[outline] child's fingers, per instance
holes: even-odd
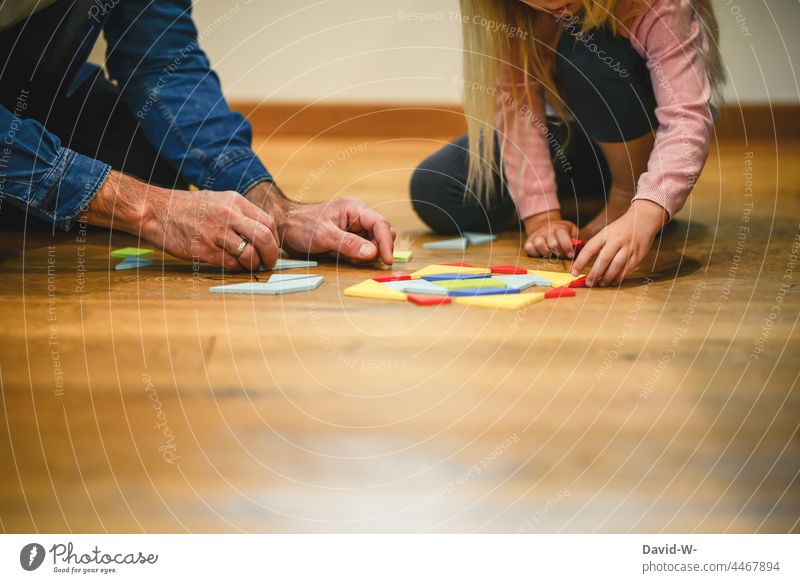
[[[579,276],[598,252],[603,248],[604,240],[601,233],[588,241],[575,261],[572,268],[571,272],[573,276]]]
[[[619,250],[619,246],[610,242],[606,242],[596,259],[592,268],[587,276],[586,283],[589,287],[602,284],[604,275],[611,262]]]
[[[572,238],[568,230],[566,228],[562,229],[557,229],[555,233],[559,249],[559,256],[571,258],[573,257],[573,251]]]
[[[625,268],[628,263],[631,256],[630,250],[626,247],[622,247],[610,263],[600,281],[600,285],[610,285],[620,279],[619,276],[623,273]]]

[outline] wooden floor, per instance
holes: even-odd
[[[580,290],[577,298],[543,302],[517,314],[451,305],[436,309],[343,297],[342,290],[375,270],[328,263],[317,270],[327,282],[310,296],[220,297],[206,292],[223,277],[165,257],[160,270],[114,272],[108,249],[137,243],[132,237],[92,229],[83,244],[76,232],[53,237],[39,227],[0,234],[0,371],[3,427],[0,433],[0,528],[7,532],[367,532],[384,531],[473,532],[800,532],[800,413],[798,316],[800,305],[800,144],[723,144],[714,151],[689,205],[645,263],[655,266],[651,283],[640,270],[622,289]],[[435,141],[346,139],[262,141],[260,151],[287,191],[310,201],[345,195],[361,196],[391,218],[401,238],[410,237],[416,257],[403,271],[462,255],[421,249],[429,237],[407,203],[407,181],[416,162],[439,146]],[[518,233],[507,233],[493,246],[471,248],[462,259],[477,265],[518,263],[533,268],[547,263],[521,256]],[[752,197],[746,192],[748,160],[752,161]]]

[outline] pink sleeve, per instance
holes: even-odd
[[[657,103],[655,113],[659,123],[656,133],[654,149],[650,157],[646,172],[640,176],[634,200],[649,200],[662,206],[671,217],[683,207],[705,163],[708,153],[713,122],[709,106],[710,84],[702,59],[694,43],[700,32],[700,24],[693,16],[693,9],[687,0],[657,2],[642,16],[631,37],[634,48],[647,59]]]
[[[554,172],[547,137],[543,86],[537,83],[530,91],[530,97],[523,103],[513,100],[511,86],[508,82],[502,82],[498,100],[497,126],[504,172],[510,195],[516,206],[520,219],[525,219],[533,215],[559,208]]]

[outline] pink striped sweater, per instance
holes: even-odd
[[[639,178],[634,199],[650,200],[662,206],[671,217],[683,207],[707,158],[713,122],[709,104],[711,91],[709,79],[694,41],[700,32],[700,24],[694,17],[690,0],[654,0],[650,9],[637,18],[630,30],[631,43],[635,50],[645,58],[653,84],[657,105],[655,113],[659,123],[655,138],[655,144],[646,170]],[[553,167],[546,132],[544,87],[539,85],[531,90],[531,101],[528,112],[506,99],[498,99],[498,122],[504,169],[510,193],[521,219],[559,208]]]

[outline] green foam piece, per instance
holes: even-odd
[[[497,235],[482,233],[468,232],[464,232],[463,235],[467,240],[470,245],[481,245],[489,243],[494,241],[498,238]]]
[[[423,248],[431,250],[464,250],[467,248],[468,242],[466,238],[462,237],[457,239],[453,239],[431,242],[427,242],[423,244]]]
[[[506,288],[506,284],[498,278],[483,278],[481,279],[469,279],[447,280],[432,282],[433,284],[441,287],[447,290],[457,290],[483,288]]]
[[[119,258],[136,257],[140,257],[152,254],[153,250],[149,249],[145,249],[136,247],[127,247],[123,248],[117,249],[110,253],[111,257]]]

